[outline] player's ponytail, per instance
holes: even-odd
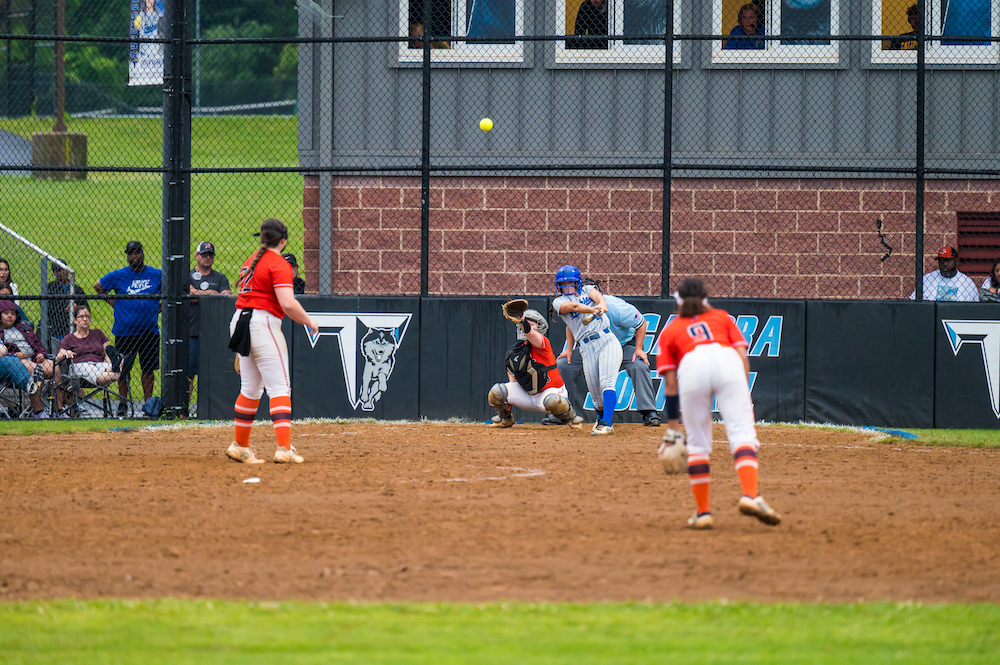
[[[269,248],[277,247],[282,239],[287,240],[288,236],[287,226],[281,220],[274,218],[270,218],[262,221],[259,232],[253,235],[260,237],[260,247],[251,264],[248,274],[252,274],[257,264]]]
[[[700,278],[686,278],[679,283],[677,294],[678,315],[687,319],[707,312],[710,308],[707,303],[708,293],[706,285]]]

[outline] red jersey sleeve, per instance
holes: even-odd
[[[729,333],[731,346],[735,348],[749,346],[744,336],[730,316],[727,313],[723,312]]]
[[[269,277],[274,289],[284,287],[293,288],[293,278],[294,274],[291,265],[283,259],[280,262],[276,261],[269,263],[270,273]]]

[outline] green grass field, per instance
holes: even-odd
[[[76,271],[76,281],[88,293],[93,293],[93,284],[108,271],[125,266],[124,245],[130,239],[142,240],[148,265],[162,268],[162,179],[159,173],[89,173],[87,181],[49,181],[0,175],[0,222],[57,257],[65,259]],[[195,174],[191,183],[191,253],[201,240],[210,240],[218,246],[215,268],[233,280],[244,260],[258,244],[251,235],[265,217],[278,217],[290,225],[289,250],[302,257],[302,176],[296,173],[272,174]],[[297,117],[257,116],[247,117],[195,118],[192,123],[192,165],[198,167],[297,166]],[[68,131],[88,134],[88,163],[92,166],[160,167],[162,160],[162,119],[154,118],[73,119],[68,122]],[[0,230],[0,255],[11,263],[13,279],[22,294],[39,294],[51,274],[41,277],[38,255]],[[0,128],[29,139],[33,132],[51,131],[51,118],[0,119]],[[92,326],[111,334],[113,318],[110,306],[94,305]],[[21,302],[27,314],[37,323],[40,311],[38,303]]]
[[[411,603],[385,604],[190,601],[173,599],[154,601],[79,601],[35,602],[0,605],[0,660],[5,663],[397,663],[704,663],[866,663],[995,662],[1000,646],[1000,608],[990,605],[853,604],[849,605],[716,603],[690,604],[562,604],[540,603],[441,604]]]

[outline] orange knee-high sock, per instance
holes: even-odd
[[[688,461],[688,471],[692,490],[696,503],[698,515],[710,512],[710,466],[708,456],[700,455],[690,455]]]
[[[758,497],[758,463],[756,451],[750,446],[740,446],[734,453],[734,463],[741,485],[743,494],[752,498]]]
[[[240,393],[235,404],[234,412],[235,428],[234,438],[238,445],[245,447],[249,445],[249,440],[254,417],[257,411],[260,399],[252,399]]]
[[[286,450],[290,449],[291,427],[291,401],[290,396],[277,396],[270,398],[269,405],[270,414],[278,445]]]

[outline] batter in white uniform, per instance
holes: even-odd
[[[622,346],[610,329],[610,321],[606,315],[607,304],[602,294],[591,285],[583,286],[581,272],[573,265],[564,265],[557,270],[555,281],[556,290],[559,295],[553,302],[553,307],[567,325],[567,349],[559,356],[569,358],[575,343],[579,341],[586,381],[596,409],[600,416],[592,431],[592,435],[606,435],[613,431],[612,420],[617,401],[615,384],[623,356]],[[582,322],[587,314],[597,314],[589,323]]]

